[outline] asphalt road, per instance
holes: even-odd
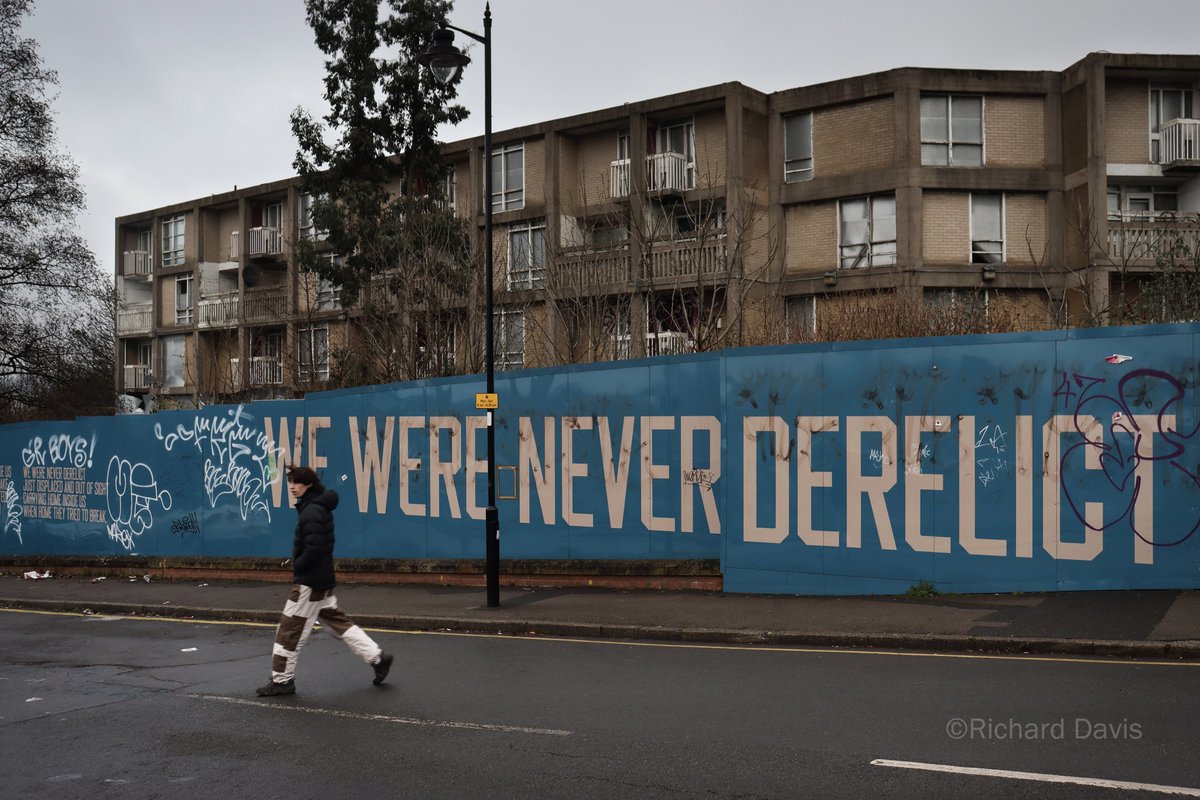
[[[469,798],[726,798],[1001,797],[1071,798],[1171,796],[1151,788],[1049,782],[1055,775],[1183,788],[1200,797],[1200,764],[1195,757],[1200,664],[878,653],[381,632],[373,635],[397,657],[388,685],[371,686],[371,670],[328,636],[318,635],[301,654],[296,696],[262,700],[252,690],[268,678],[271,628],[253,625],[121,619],[0,611],[0,796],[40,798],[327,798],[354,797]],[[935,767],[1001,770],[1000,775],[935,771]]]

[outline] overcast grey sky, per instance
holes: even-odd
[[[821,3],[787,0],[493,0],[494,130],[507,128],[734,80],[766,92],[905,66],[1059,71],[1091,52],[1200,53],[1198,0],[867,0]],[[89,204],[79,226],[106,271],[113,271],[115,217],[290,176],[295,152],[287,117],[298,104],[322,114],[322,60],[305,21],[303,0],[38,0],[22,34],[36,39],[45,64],[60,74],[56,110],[60,143],[79,163]],[[482,55],[478,47],[459,94],[472,116],[441,135],[448,141],[482,134],[483,92]],[[456,0],[452,23],[481,33],[483,0]]]

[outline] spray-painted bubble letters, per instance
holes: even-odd
[[[156,479],[150,467],[143,463],[133,464],[114,455],[108,464],[108,507],[110,522],[108,529],[108,536],[132,552],[135,537],[140,535],[154,524],[154,506],[159,506],[165,511],[171,509],[172,501],[170,492],[166,490],[159,491]]]

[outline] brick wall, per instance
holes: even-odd
[[[985,124],[986,162],[988,166],[1011,167],[1037,167],[1045,164],[1045,103],[1042,97],[1029,97],[987,96],[985,100]]]
[[[611,163],[617,158],[618,142],[618,131],[612,130],[584,136],[574,140],[574,165],[569,173],[565,162],[563,166],[563,183],[564,191],[562,197],[565,212],[583,215],[600,203],[607,202],[611,197]]]
[[[789,207],[785,214],[785,227],[787,247],[786,272],[824,271],[836,268],[837,260],[837,207],[835,202],[796,205]]]
[[[1108,163],[1149,163],[1149,104],[1148,87],[1145,80],[1123,80],[1109,78],[1105,86],[1105,137],[1106,155]]]
[[[544,208],[546,196],[545,187],[545,144],[543,139],[525,140],[524,147],[525,183],[525,208]]]
[[[926,192],[923,196],[923,221],[924,263],[931,265],[962,265],[970,262],[970,246],[969,194],[960,192]]]
[[[695,115],[695,130],[696,188],[705,188],[725,185],[727,174],[727,162],[725,116],[723,110]]]
[[[815,111],[813,126],[814,177],[826,177],[850,174],[888,167],[893,164],[895,135],[893,100],[888,97]]]
[[[1008,264],[1019,265],[1046,264],[1045,250],[1047,241],[1046,212],[1045,195],[1033,193],[1009,193],[1005,195],[1006,249],[1006,260]]]

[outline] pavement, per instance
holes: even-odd
[[[1144,590],[907,597],[804,597],[726,594],[721,592],[501,587],[499,608],[486,608],[484,588],[342,582],[336,589],[340,607],[366,628],[412,631],[448,631],[685,642],[1112,656],[1200,660],[1200,591]],[[101,579],[75,576],[53,577],[27,580],[19,574],[0,574],[0,607],[114,615],[276,622],[290,586],[276,582],[169,580],[119,573]]]

